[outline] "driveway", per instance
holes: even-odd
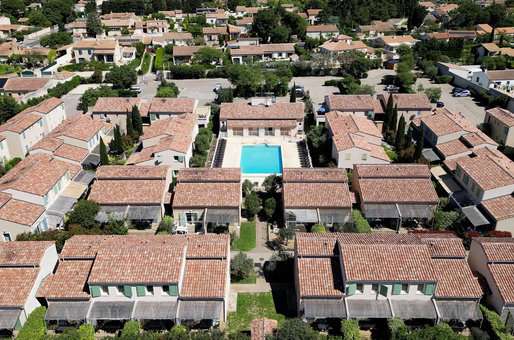
[[[150,99],[156,96],[158,86],[159,86],[160,82],[155,80],[156,76],[154,73],[148,73],[146,74],[138,77],[137,85],[141,88],[141,94],[140,92],[138,96],[139,98]]]
[[[179,97],[183,97],[192,98],[198,99],[200,105],[204,105],[214,101],[216,96],[213,90],[218,82],[223,87],[230,87],[230,81],[226,79],[219,78],[215,78],[209,79],[205,78],[203,79],[195,79],[173,80],[169,80],[170,82],[174,82],[180,91]]]
[[[110,85],[108,84],[83,84],[78,86],[72,90],[67,94],[61,97],[64,103],[66,115],[67,118],[71,118],[80,114],[82,114],[82,111],[76,109],[80,101],[81,96],[83,95],[85,91],[92,88],[96,88],[103,85]]]
[[[315,110],[318,111],[321,105],[324,101],[325,96],[333,94],[337,94],[339,91],[337,87],[331,86],[324,86],[324,83],[329,80],[336,79],[341,79],[341,77],[327,76],[321,77],[293,77],[289,85],[291,88],[295,84],[304,86],[304,90],[309,92]]]

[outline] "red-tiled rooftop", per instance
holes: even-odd
[[[121,180],[101,180],[95,181],[91,189],[88,199],[96,202],[102,205],[159,205],[163,203],[165,193],[167,189],[165,180],[148,180],[144,179],[130,180],[125,179]]]
[[[44,100],[38,104],[27,108],[21,112],[19,113],[29,113],[33,112],[37,113],[46,114],[50,112],[58,106],[64,103],[60,98],[52,97],[49,98]]]
[[[221,183],[209,182],[199,183],[179,182],[176,187],[172,203],[173,208],[239,208],[241,203],[241,187],[240,183]]]
[[[38,273],[38,269],[34,268],[0,268],[0,307],[23,307],[35,283]]]
[[[377,179],[359,179],[359,192],[362,202],[367,203],[407,203],[430,204],[438,204],[438,196],[430,179]]]
[[[180,294],[183,297],[223,298],[225,295],[225,289],[226,287],[228,263],[226,259],[198,260],[197,259],[186,260],[184,277]]]
[[[491,199],[482,201],[481,204],[490,215],[497,221],[514,217],[514,197],[511,195],[507,195]]]
[[[139,179],[160,180],[165,179],[170,168],[166,166],[137,166],[115,165],[108,165],[99,167],[96,172],[96,178],[102,180],[110,179],[114,180],[133,179]]]
[[[157,113],[155,114],[164,113],[193,113],[197,102],[197,100],[189,98],[154,98],[150,101],[149,108],[149,113]]]
[[[133,106],[137,106],[141,103],[139,98],[112,97],[100,97],[96,102],[93,108],[92,113],[127,113],[132,111]]]
[[[372,111],[376,113],[380,113],[383,112],[382,108],[378,100],[374,98],[370,95],[329,95],[325,97],[325,101],[330,111],[361,111],[365,112]]]
[[[26,92],[30,92],[38,90],[45,86],[50,80],[46,78],[24,78],[16,77],[14,78],[9,78],[5,83],[4,88],[3,86],[4,91],[9,92],[18,92],[22,93]]]
[[[456,237],[439,237],[436,235],[431,236],[427,235],[423,235],[420,241],[428,245],[432,258],[460,258],[465,259],[466,253],[461,239]]]
[[[6,242],[0,243],[0,266],[39,266],[40,262],[43,257],[46,250],[54,245],[54,242],[50,241],[17,241],[15,242]]]
[[[298,266],[299,294],[302,297],[343,297],[342,286],[342,279],[339,261],[335,258],[330,258],[301,258],[297,259]]]
[[[486,112],[490,115],[509,127],[513,127],[514,125],[514,114],[508,110],[504,109],[500,107],[496,107],[488,110]]]
[[[350,209],[352,205],[349,189],[347,183],[283,183],[283,192],[284,208],[309,208],[313,209],[318,208],[345,208]]]
[[[465,259],[433,259],[432,262],[434,268],[434,272],[437,279],[437,285],[435,293],[435,296],[441,298],[470,298],[477,299],[481,297],[483,293],[477,278],[473,276],[468,264]]]
[[[241,119],[270,119],[268,120],[283,119],[299,120],[303,119],[304,113],[304,103],[282,103],[284,102],[274,103],[270,106],[258,105],[254,105],[244,102],[235,102],[233,103],[222,103],[220,107],[220,120]]]
[[[479,242],[486,256],[488,262],[510,262],[514,263],[514,238],[476,238],[475,240]]]
[[[398,164],[376,165],[357,164],[359,165],[354,165],[354,176],[361,178],[430,178],[431,176],[430,170],[428,166],[423,164]]]
[[[177,178],[177,182],[180,183],[193,182],[191,183],[206,182],[235,182],[239,183],[241,180],[241,174],[239,168],[190,168],[186,169],[181,169],[178,173]]]
[[[328,183],[343,183],[348,182],[348,178],[345,169],[313,168],[283,168],[283,182],[294,183],[292,182],[307,183],[317,183],[321,182]]]
[[[47,299],[89,299],[89,295],[86,290],[86,286],[88,277],[93,264],[93,260],[71,260],[69,261],[59,261],[57,270],[54,274],[46,278],[40,289],[38,291],[37,296],[46,298]]]
[[[511,263],[505,264],[495,263],[493,264],[488,264],[488,266],[494,281],[503,299],[505,304],[510,304],[514,303],[514,267]]]
[[[0,207],[0,220],[2,220],[30,227],[41,217],[45,211],[44,207],[40,205],[19,200],[15,199],[10,199],[9,201]]]
[[[42,120],[42,118],[40,115],[32,113],[20,113],[9,119],[5,123],[0,126],[0,132],[4,132],[7,131],[16,133],[20,134],[35,124]]]

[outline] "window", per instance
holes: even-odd
[[[197,213],[196,213],[188,212],[190,213],[186,213],[186,219],[187,223],[193,223],[197,221],[198,217],[197,218]]]
[[[124,295],[124,286],[117,286],[116,289],[117,291],[117,295]]]
[[[268,136],[273,136],[274,134],[274,129],[272,128],[266,128],[265,131],[265,135]]]
[[[257,128],[249,128],[248,131],[249,136],[259,136],[259,129]]]
[[[364,290],[364,285],[362,284],[357,284],[356,289],[356,294],[363,294]]]
[[[165,295],[174,296],[178,296],[178,286],[175,284],[171,284],[173,285],[163,286],[162,288]]]
[[[101,296],[107,296],[109,295],[109,291],[107,286],[100,286],[101,291],[100,292]]]
[[[146,295],[154,295],[154,291],[153,286],[146,286]]]
[[[423,284],[419,284],[418,283],[417,288],[416,294],[424,294],[425,289],[425,285]]]
[[[289,130],[287,129],[281,128],[283,129],[280,129],[281,136],[288,136],[289,134]]]
[[[232,129],[233,135],[234,136],[243,136],[243,129]]]
[[[371,291],[375,294],[379,293],[378,292],[379,286],[378,284],[372,284],[371,289]]]
[[[408,284],[402,284],[401,287],[401,294],[403,295],[408,294],[409,286]]]
[[[183,156],[174,156],[174,160],[179,162],[183,162]]]
[[[13,240],[12,239],[12,238],[10,233],[6,232],[4,232],[3,235],[4,241],[8,242]]]

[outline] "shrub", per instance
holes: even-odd
[[[353,210],[352,212],[352,216],[354,224],[354,232],[363,233],[369,233],[371,232],[371,228],[367,220],[363,217],[362,213],[358,210]]]
[[[163,218],[159,224],[157,231],[157,233],[161,233],[170,234],[174,231],[173,217],[167,215],[163,217]]]
[[[441,95],[441,88],[435,87],[431,88],[428,88],[424,90],[425,95],[429,98],[430,102],[434,103],[438,101],[440,99]]]
[[[40,42],[41,45],[47,47],[54,49],[59,46],[70,44],[74,41],[70,33],[62,32],[56,32],[45,36],[41,37]]]
[[[484,328],[494,335],[494,338],[503,340],[512,339],[508,334],[504,323],[498,314],[482,305],[480,305],[480,309],[482,314],[484,318]]]
[[[231,277],[236,281],[240,281],[248,278],[253,271],[254,264],[252,259],[245,254],[240,251],[232,260],[230,265],[231,269]]]
[[[205,67],[201,65],[174,65],[170,67],[170,74],[171,78],[176,79],[197,79],[205,77]]]
[[[320,224],[316,224],[312,227],[311,232],[316,233],[324,233],[326,232],[326,228],[322,225]]]
[[[75,76],[70,80],[63,83],[59,83],[54,87],[48,90],[48,95],[51,97],[57,97],[59,98],[66,94],[75,88],[82,83],[82,78],[78,76]]]
[[[268,198],[264,201],[264,208],[263,206],[264,212],[265,214],[268,219],[268,220],[272,220],[273,217],[275,213],[277,202],[276,204],[276,199],[272,197]]]
[[[168,84],[167,82],[160,85],[157,91],[156,97],[172,97],[174,98],[178,96],[180,92],[177,86],[173,82],[169,83]]]
[[[457,211],[446,211],[439,209],[437,209],[434,214],[435,224],[435,228],[439,230],[442,230],[447,229],[451,227],[456,223],[458,222],[461,216],[461,214]]]
[[[95,330],[93,325],[89,324],[82,324],[78,329],[78,339],[81,340],[94,340],[95,338]]]
[[[121,338],[126,339],[137,339],[140,333],[140,326],[139,322],[134,320],[130,320],[125,323],[123,328],[121,332]]]
[[[392,340],[401,340],[406,339],[409,333],[409,331],[404,322],[404,321],[398,318],[393,318],[388,321],[389,338]]]
[[[95,219],[96,216],[100,209],[97,203],[93,201],[85,200],[80,200],[75,206],[73,210],[69,214],[68,224],[77,224],[85,228],[92,228],[98,226],[98,224]]]
[[[278,329],[276,335],[274,339],[286,340],[307,339],[314,340],[319,338],[319,334],[314,330],[312,329],[310,325],[297,318],[293,319],[286,319]]]
[[[46,326],[45,321],[46,307],[39,307],[34,309],[27,319],[25,323],[19,332],[16,339],[25,340],[35,340],[44,339],[46,332]]]
[[[343,335],[342,338],[344,340],[359,340],[361,339],[360,335],[358,322],[355,320],[342,320],[341,325],[341,331]]]
[[[258,214],[261,208],[261,201],[257,194],[253,191],[245,198],[245,206],[247,217],[250,221],[254,219],[256,214]]]
[[[435,83],[440,84],[446,84],[450,83],[453,79],[453,77],[448,75],[443,75],[435,77]]]

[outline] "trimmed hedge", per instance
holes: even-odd
[[[484,319],[483,327],[492,337],[492,339],[509,340],[514,339],[511,335],[508,334],[504,323],[501,319],[499,315],[495,312],[489,309],[484,306],[480,305],[480,309]]]
[[[36,340],[43,339],[46,334],[46,326],[45,321],[46,307],[38,307],[30,314],[25,323],[19,332],[16,338],[18,340]]]
[[[172,79],[199,79],[205,77],[206,69],[203,65],[174,65],[170,67],[170,74]]]

